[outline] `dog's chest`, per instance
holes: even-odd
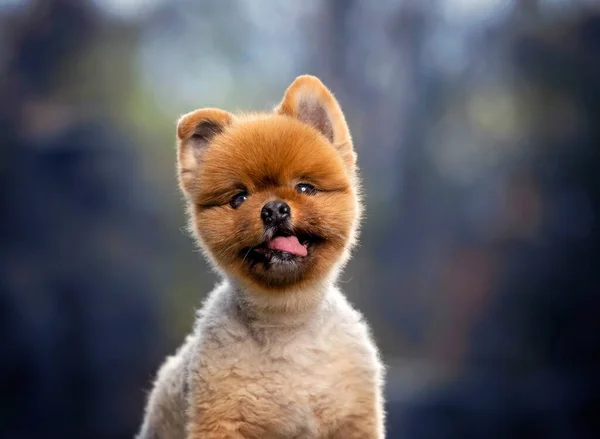
[[[249,424],[254,430],[258,424],[264,430],[259,432],[249,431],[247,437],[279,437],[316,438],[325,436],[337,422],[348,414],[355,398],[352,383],[356,381],[351,375],[358,373],[354,367],[351,335],[341,326],[337,328],[330,324],[311,331],[281,331],[265,329],[266,333],[255,332],[237,345],[238,360],[222,361],[225,368],[231,367],[232,374],[220,374],[220,379],[227,383],[228,390],[222,394],[225,398],[237,400],[241,418],[250,420]]]
[[[302,433],[306,433],[306,437],[318,437],[329,430],[329,426],[345,416],[347,411],[347,404],[352,404],[353,395],[346,383],[349,373],[354,373],[348,367],[348,355],[352,355],[349,348],[350,344],[349,335],[341,330],[330,326],[314,332],[306,332],[295,336],[283,337],[262,353],[263,357],[257,357],[256,369],[264,379],[265,385],[275,396],[272,401],[279,407],[295,407],[287,420],[288,425],[296,424]],[[301,414],[296,419],[295,413]]]

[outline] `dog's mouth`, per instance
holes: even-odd
[[[272,263],[301,262],[310,256],[315,247],[322,239],[318,236],[306,234],[291,234],[279,233],[267,239],[259,245],[250,248],[244,249],[245,258],[255,263],[257,262]]]

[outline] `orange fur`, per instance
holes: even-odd
[[[149,403],[141,437],[180,437],[183,431],[180,420],[184,411],[188,438],[382,438],[384,433],[381,389],[382,367],[365,323],[334,284],[356,241],[362,209],[355,154],[348,126],[337,100],[317,78],[307,75],[296,78],[273,113],[235,115],[219,109],[199,109],[181,117],[177,129],[179,182],[187,200],[191,228],[206,256],[227,281],[213,292],[199,315],[196,331],[177,354],[164,365]],[[295,235],[314,237],[308,246],[308,254],[287,265],[252,261],[251,252],[265,240],[265,226],[261,219],[261,209],[270,201],[285,201],[291,209],[290,229]],[[297,184],[314,185],[316,193],[300,193]],[[230,204],[239,193],[248,194],[240,206]],[[181,396],[187,385],[190,394]]]
[[[276,109],[277,113],[294,117],[298,119],[303,119],[302,114],[302,107],[308,103],[313,102],[319,102],[331,123],[328,135],[329,139],[338,151],[346,165],[353,175],[355,171],[356,159],[356,154],[353,149],[351,136],[343,113],[337,101],[333,95],[321,82],[318,78],[308,75],[304,75],[297,78],[294,82],[287,90],[282,101]]]

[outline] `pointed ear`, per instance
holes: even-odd
[[[356,155],[353,148],[350,132],[341,108],[334,96],[317,77],[309,75],[303,75],[298,77],[288,88],[281,103],[274,109],[277,113],[294,117],[318,130],[333,144],[350,170],[354,171],[356,163]]]
[[[233,122],[234,116],[228,112],[218,109],[208,108],[193,111],[185,115],[180,118],[177,125],[178,173],[180,186],[186,196],[191,196],[194,192],[195,186],[195,174],[198,168],[201,164],[204,153],[214,138],[214,137],[223,132],[226,127]]]

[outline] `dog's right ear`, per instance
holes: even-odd
[[[350,172],[354,175],[356,168],[356,157],[349,129],[340,105],[332,93],[317,77],[310,75],[301,75],[288,87],[281,102],[275,109],[276,113],[289,116],[295,118],[317,130],[329,141],[338,152]]]
[[[179,119],[177,126],[177,141],[178,173],[180,186],[184,193],[188,197],[194,193],[196,181],[195,175],[197,170],[201,164],[203,155],[215,136],[223,132],[226,127],[233,122],[234,116],[230,113],[223,110],[211,108],[199,109],[186,114]]]

